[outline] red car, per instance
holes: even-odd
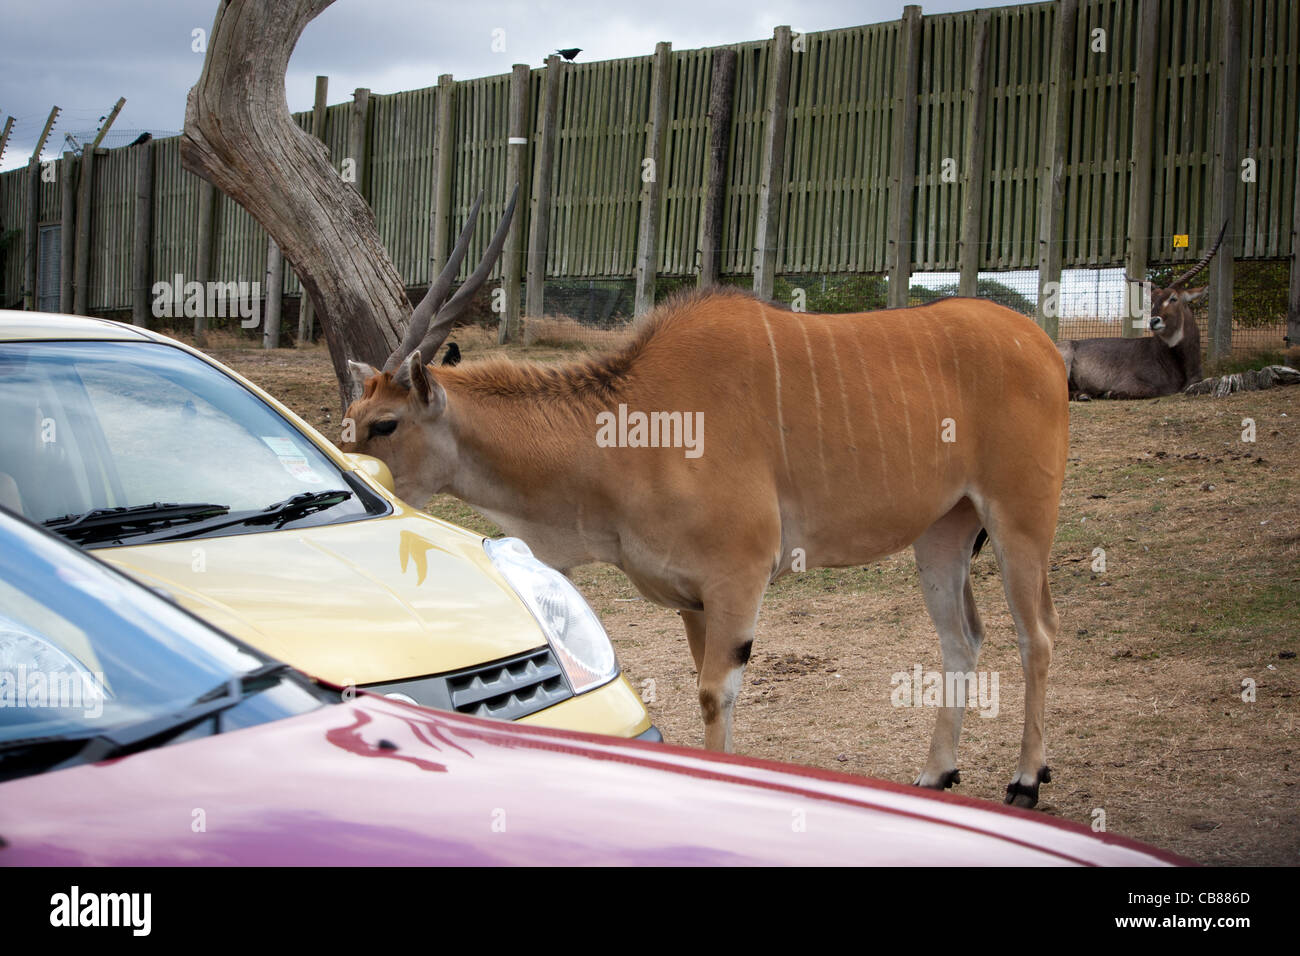
[[[635,865],[834,864],[1158,865],[1185,863],[1174,855],[1038,814],[863,778],[667,746],[478,719],[320,685],[223,634],[93,558],[8,513],[0,513],[0,865],[452,864]]]

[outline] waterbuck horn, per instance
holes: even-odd
[[[1212,248],[1196,263],[1186,272],[1171,283],[1171,288],[1179,288],[1198,274],[1207,266],[1216,253],[1226,233],[1228,223],[1226,220]]]
[[[476,270],[444,307],[444,302],[466,254],[483,201],[482,191],[476,198],[454,248],[443,269],[413,312],[402,342],[385,363],[383,371],[391,373],[398,369],[406,358],[417,351],[431,355],[446,337],[455,319],[486,279],[500,254],[513,215],[519,187],[517,183],[506,211],[489,247]]]

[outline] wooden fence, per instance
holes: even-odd
[[[958,271],[968,292],[980,271],[1038,269],[1040,322],[1055,335],[1050,293],[1062,269],[1120,267],[1140,276],[1151,266],[1196,259],[1227,220],[1230,239],[1212,280],[1211,347],[1222,354],[1231,321],[1231,260],[1291,258],[1289,333],[1300,342],[1300,148],[1300,9],[1287,0],[1059,0],[1055,2],[928,16],[909,6],[900,20],[804,35],[780,27],[770,40],[680,52],[663,44],[650,56],[570,65],[553,56],[547,66],[387,95],[364,92],[326,110],[323,137],[336,170],[351,168],[398,269],[412,288],[427,284],[480,188],[486,190],[485,221],[500,215],[516,167],[529,199],[516,217],[514,260],[499,268],[527,285],[534,313],[546,278],[636,278],[641,308],[652,301],[656,276],[753,276],[756,289],[769,295],[775,274],[888,273],[891,303],[899,304],[913,271]],[[222,195],[205,217],[199,181],[179,167],[179,137],[94,155],[91,201],[86,311],[131,309],[142,279],[261,280],[266,267],[267,237],[249,215]],[[5,305],[34,290],[22,237],[32,223],[75,225],[77,193],[29,168],[0,175],[0,247],[6,253],[0,295]],[[147,216],[136,215],[142,149],[152,170]],[[149,228],[148,262],[132,269],[134,233]],[[482,229],[462,270],[466,275],[489,237]],[[511,114],[522,117],[524,136],[510,139]],[[297,280],[286,270],[285,293],[297,294]],[[206,275],[199,274],[205,248],[212,249]],[[312,113],[295,116],[310,131]]]

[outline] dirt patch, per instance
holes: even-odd
[[[1050,578],[1063,625],[1055,650],[1047,712],[1047,742],[1055,782],[1043,787],[1042,811],[1133,836],[1208,863],[1295,864],[1300,861],[1300,674],[1295,653],[1300,650],[1300,389],[1283,388],[1219,398],[1180,396],[1141,402],[1090,402],[1071,406],[1071,449]],[[895,707],[891,698],[896,674],[942,669],[938,641],[922,603],[909,551],[866,568],[815,570],[790,576],[769,589],[736,711],[735,742],[740,753],[911,782],[924,761],[935,714],[927,707]],[[696,746],[702,739],[694,670],[679,616],[641,599],[620,571],[589,565],[573,577],[606,623],[627,674],[669,742]],[[1016,765],[1023,712],[1023,684],[1015,635],[992,556],[987,550],[974,564],[974,589],[988,632],[980,669],[999,675],[997,714],[968,713],[959,756],[964,794],[998,801]],[[328,355],[322,347],[266,353],[239,343],[218,343],[211,353],[275,394],[329,436],[337,433],[337,394]],[[441,497],[428,504],[433,513],[487,533],[495,529],[461,503]],[[484,336],[460,342],[467,360],[500,350]],[[549,360],[573,353],[556,348],[508,349],[509,354]],[[1254,421],[1255,442],[1243,442],[1244,419]]]

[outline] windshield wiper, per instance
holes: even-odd
[[[329,491],[301,493],[268,506],[260,512],[242,519],[241,524],[284,523],[337,505],[353,497],[354,492],[338,489]]]
[[[80,514],[70,514],[43,521],[45,527],[79,543],[148,533],[164,526],[202,521],[229,513],[228,505],[210,503],[155,503],[126,507],[96,508]]]
[[[240,704],[250,695],[278,683],[291,665],[277,661],[267,663],[229,679],[197,697],[191,704],[180,711],[92,734],[63,734],[9,741],[0,745],[0,756],[5,764],[0,779],[8,779],[41,769],[56,770],[82,763],[90,763],[126,755],[149,746],[159,745],[196,725]],[[47,756],[43,762],[32,759],[43,752]],[[21,771],[13,766],[15,761],[23,766]]]
[[[242,510],[220,516],[216,519],[176,529],[165,528],[148,532],[144,539],[148,542],[171,541],[209,536],[233,527],[276,523],[277,529],[288,522],[337,505],[353,497],[353,492],[340,489],[329,491],[301,493],[258,510]]]

